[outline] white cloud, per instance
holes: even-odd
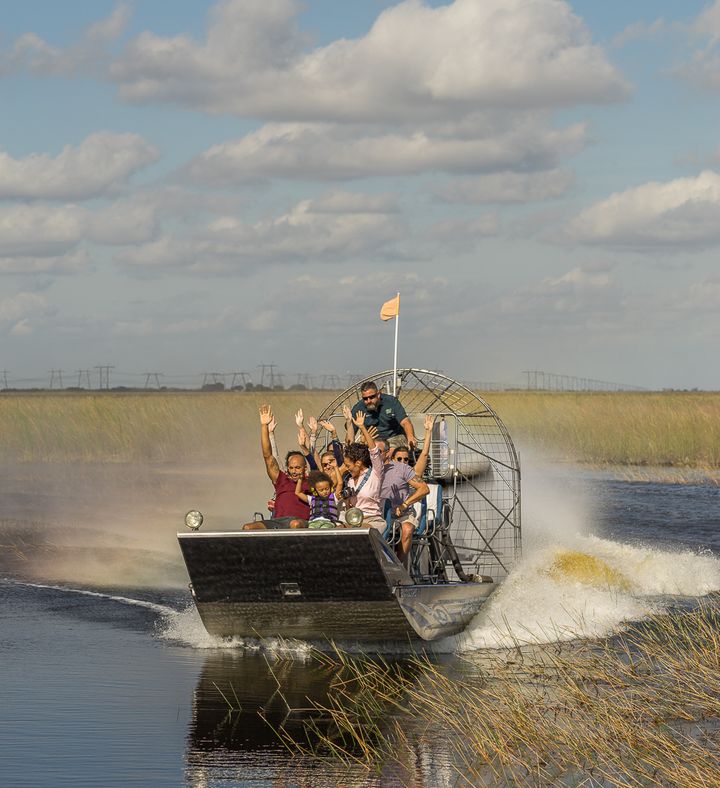
[[[0,207],[0,257],[25,256],[50,256],[63,254],[76,245],[81,239],[83,234],[85,213],[74,205],[50,206],[42,204],[19,204]]]
[[[593,45],[582,21],[561,0],[459,0],[433,9],[418,0],[407,0],[382,12],[367,35],[357,40],[340,39],[306,53],[306,40],[295,27],[299,4],[288,0],[223,0],[212,9],[205,41],[197,42],[186,36],[166,38],[145,32],[131,42],[123,56],[113,64],[111,72],[124,98],[134,101],[175,101],[204,111],[287,120],[374,121],[440,117],[475,106],[542,107],[617,100],[627,95],[627,85],[597,46]]]
[[[89,136],[76,147],[66,146],[58,156],[54,157],[44,154],[36,154],[16,160],[4,152],[0,152],[0,198],[88,199],[102,194],[125,183],[129,176],[158,159],[159,154],[157,150],[137,134],[127,133],[97,132]]]
[[[86,229],[85,238],[98,244],[115,245],[127,245],[144,243],[155,237],[159,230],[158,208],[152,199],[138,198],[121,200],[87,214],[85,224]]]
[[[435,195],[445,202],[473,204],[528,203],[564,196],[574,183],[573,171],[558,169],[553,170],[527,173],[506,171],[493,174],[455,180],[441,185],[434,190]]]
[[[34,74],[60,76],[68,76],[83,71],[96,72],[99,64],[109,59],[108,46],[122,34],[130,18],[130,7],[125,4],[119,4],[109,17],[91,25],[84,31],[79,41],[65,49],[54,47],[35,33],[25,33],[17,39],[9,52],[0,54],[0,74],[27,71]]]
[[[675,75],[685,78],[709,90],[720,90],[720,0],[713,0],[693,21],[689,27],[690,34],[696,38],[704,41],[704,45],[694,51],[690,60],[676,67],[672,71]]]
[[[379,175],[409,175],[431,171],[460,172],[495,171],[509,169],[543,169],[554,166],[560,159],[578,152],[585,143],[585,125],[577,124],[558,130],[548,127],[546,113],[473,115],[460,123],[437,124],[423,130],[374,131],[370,128],[329,124],[269,124],[241,139],[216,145],[192,161],[185,170],[192,180],[217,186],[227,186],[258,178],[275,177],[320,180],[361,178]]]
[[[370,256],[383,256],[387,248],[404,238],[406,231],[393,200],[387,196],[372,196],[335,192],[318,199],[301,201],[285,214],[251,223],[246,222],[234,216],[220,217],[184,237],[162,237],[152,242],[121,253],[115,258],[123,265],[148,272],[165,268],[181,268],[198,273],[227,273],[242,272],[266,262],[338,261]]]
[[[636,22],[629,25],[612,39],[611,45],[618,48],[622,47],[634,41],[655,39],[667,31],[670,26],[663,18],[659,18],[650,23],[642,21]]]
[[[498,300],[497,311],[504,319],[511,317],[520,321],[533,323],[538,329],[551,327],[554,331],[558,324],[586,325],[602,323],[608,325],[617,320],[622,311],[622,293],[609,270],[602,267],[576,267],[559,277],[549,277],[535,284],[520,288]]]
[[[66,254],[57,256],[40,256],[36,257],[28,256],[0,257],[0,273],[7,274],[54,274],[58,275],[82,273],[87,270],[90,260],[86,250],[76,250]]]
[[[0,324],[10,324],[7,329],[11,335],[19,336],[32,333],[36,321],[42,318],[51,311],[44,295],[28,292],[20,292],[13,296],[0,300]]]
[[[707,247],[720,243],[720,174],[713,171],[704,171],[697,176],[678,179],[666,182],[652,182],[617,193],[587,208],[567,224],[563,234],[563,239],[582,243],[597,244],[643,250],[683,250],[690,246]]]

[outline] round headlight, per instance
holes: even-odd
[[[190,510],[185,516],[185,523],[187,527],[194,531],[198,530],[201,526],[203,522],[203,516],[201,512],[196,510]]]
[[[364,517],[362,510],[356,507],[354,507],[347,510],[345,514],[345,520],[347,524],[353,527],[358,527],[362,524]]]

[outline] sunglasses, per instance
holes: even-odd
[[[322,467],[331,467],[336,464],[332,461],[322,462]]]
[[[378,395],[377,393],[374,394],[366,396],[362,396],[362,400],[365,401],[367,401],[375,399]]]
[[[409,463],[409,457],[407,456],[395,456],[394,459],[399,462]]]

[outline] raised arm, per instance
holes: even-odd
[[[340,496],[343,486],[343,479],[341,471],[339,466],[337,466],[332,469],[334,473],[334,491],[337,500],[340,500]]]
[[[417,476],[422,477],[426,471],[432,439],[432,431],[435,420],[435,415],[425,415],[423,424],[425,432],[423,442],[423,447],[421,453],[417,459],[414,467]]]
[[[268,425],[269,437],[272,453],[276,460],[279,459],[279,453],[277,447],[275,436],[275,431],[277,422],[274,416]]]
[[[400,425],[405,433],[408,442],[409,448],[416,448],[418,442],[414,432],[414,428],[410,419],[408,416],[407,416],[400,421]]]
[[[307,495],[302,490],[302,485],[304,481],[304,477],[299,477],[297,481],[295,491],[295,495],[302,501],[309,504],[309,499]]]
[[[259,408],[261,431],[261,448],[266,467],[267,474],[274,485],[277,481],[280,471],[277,459],[273,455],[270,439],[269,425],[273,419],[273,414],[269,405],[265,404]]]
[[[342,409],[343,416],[345,420],[345,440],[346,444],[352,443],[354,439],[355,431],[353,423],[353,419],[351,409],[345,404]]]
[[[353,419],[353,423],[360,431],[364,437],[369,450],[371,451],[377,446],[373,437],[365,426],[365,421],[367,414],[363,411],[359,411]]]
[[[309,434],[309,449],[312,454],[314,460],[317,468],[321,468],[320,457],[316,449],[316,442],[318,427],[318,422],[316,418],[312,416],[308,417]]]

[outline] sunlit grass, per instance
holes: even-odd
[[[287,447],[294,443],[292,413],[300,407],[316,416],[334,396],[333,392],[203,393],[148,393],[56,393],[34,394],[4,393],[0,398],[0,457],[9,460],[38,461],[211,461],[226,462],[257,441],[257,408],[262,401],[271,401],[279,420],[278,436]],[[562,393],[517,391],[486,393],[485,398],[505,422],[514,440],[522,446],[536,446],[555,457],[598,464],[674,467],[680,469],[710,469],[720,467],[720,393]]]
[[[720,785],[720,620],[717,609],[709,604],[693,612],[660,615],[609,641],[518,647],[509,651],[479,652],[463,670],[439,665],[427,658],[416,658],[409,671],[380,659],[317,655],[320,660],[334,659],[337,676],[326,703],[314,705],[322,725],[312,721],[312,735],[299,742],[279,731],[287,746],[306,757],[336,760],[372,772],[391,762],[407,769],[406,757],[418,748],[413,742],[420,736],[427,748],[455,765],[458,785],[512,784]]]

